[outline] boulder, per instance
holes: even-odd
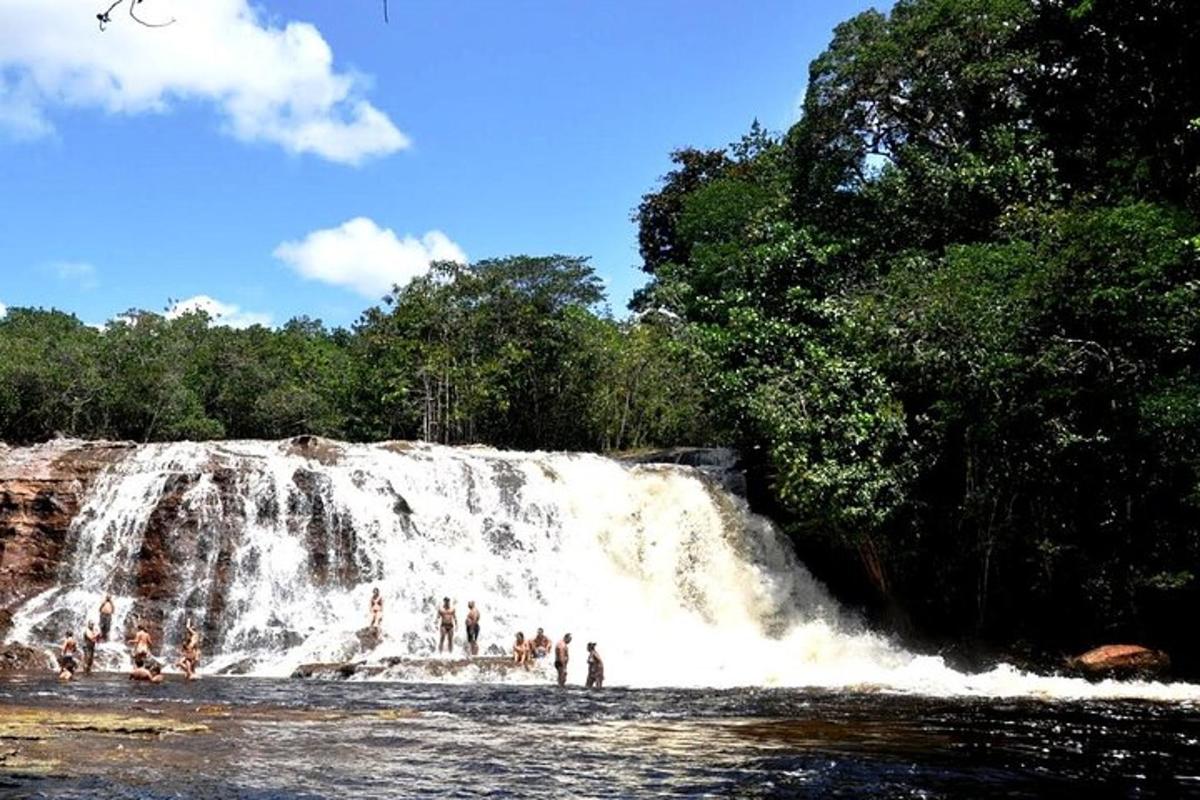
[[[11,672],[40,672],[54,669],[54,658],[50,651],[32,647],[16,642],[0,645],[0,673]]]
[[[1138,677],[1158,675],[1171,668],[1169,656],[1165,652],[1136,645],[1121,644],[1100,646],[1067,661],[1067,666],[1090,677]]]

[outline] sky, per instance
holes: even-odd
[[[132,308],[175,313],[202,307],[227,325],[278,325],[299,314],[347,326],[390,288],[424,271],[432,259],[474,260],[516,254],[586,255],[606,284],[612,311],[621,316],[632,293],[642,284],[632,212],[666,171],[674,148],[722,146],[739,138],[756,118],[770,131],[785,131],[797,118],[810,61],[824,49],[836,24],[876,3],[842,0],[390,0],[387,24],[379,1],[145,0],[136,7],[140,19],[167,27],[140,26],[118,5],[102,33],[96,18],[106,0],[0,0],[6,22],[0,27],[0,307],[56,307],[97,325]]]

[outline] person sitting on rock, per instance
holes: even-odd
[[[97,643],[101,638],[101,634],[93,621],[89,620],[86,627],[83,644],[84,654],[84,673],[90,675],[94,662],[95,648]]]
[[[65,681],[70,681],[77,669],[77,642],[72,632],[68,631],[64,633],[64,641],[61,647],[58,661],[60,669],[59,674],[59,679]]]
[[[539,627],[536,635],[531,641],[531,649],[532,657],[539,660],[549,654],[552,644],[550,639],[545,634],[543,628]]]
[[[151,654],[152,638],[143,623],[139,622],[137,626],[135,636],[130,642],[133,646],[133,661],[136,666],[142,667]]]
[[[381,627],[383,608],[383,603],[379,588],[375,587],[371,598],[370,609],[371,619],[370,628],[376,632]]]
[[[588,642],[586,648],[588,653],[587,660],[588,669],[586,683],[586,688],[602,688],[604,679],[604,665],[596,646],[596,642]]]
[[[513,664],[523,666],[528,669],[530,665],[530,643],[526,641],[523,632],[517,632],[515,642],[513,648]]]
[[[99,620],[101,637],[103,641],[108,641],[110,633],[112,617],[114,612],[114,604],[111,595],[107,592],[99,608]]]

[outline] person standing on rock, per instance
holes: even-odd
[[[186,680],[195,680],[195,670],[199,662],[199,651],[200,637],[197,631],[193,628],[190,616],[186,622],[186,634],[181,656],[176,665],[185,672]]]
[[[370,609],[371,619],[370,628],[377,633],[382,623],[383,603],[379,588],[375,587],[371,598]]]
[[[107,592],[99,608],[99,619],[101,639],[104,641],[108,641],[110,633],[112,617],[114,610],[114,604],[110,593]]]
[[[440,655],[444,644],[446,652],[452,652],[453,646],[453,637],[457,627],[456,609],[452,607],[450,598],[446,596],[443,600],[443,606],[439,608],[437,617],[440,633],[438,649]]]
[[[559,641],[555,647],[555,668],[557,672],[557,682],[560,687],[565,686],[569,659],[569,645],[572,639],[571,633],[566,633],[561,641]]]
[[[77,668],[77,663],[76,659],[77,651],[77,642],[71,630],[64,633],[64,641],[61,647],[59,659],[60,670],[59,675],[60,680],[67,681],[71,680]]]
[[[480,613],[473,600],[468,602],[468,611],[465,620],[465,628],[469,653],[473,656],[478,655],[478,640],[480,628]]]
[[[83,645],[84,653],[84,673],[90,675],[93,667],[96,643],[101,640],[101,634],[93,621],[89,620],[86,626]]]
[[[604,665],[596,646],[596,642],[589,642],[586,646],[588,654],[587,660],[588,670],[586,682],[586,688],[602,688],[604,677]]]

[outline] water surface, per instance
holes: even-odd
[[[57,761],[40,776],[0,766],[0,797],[247,798],[537,797],[833,797],[884,798],[1104,796],[1147,797],[1200,796],[1200,718],[1194,705],[1122,700],[1062,701],[931,697],[796,689],[608,689],[599,692],[536,686],[310,682],[256,678],[206,678],[194,684],[134,685],[116,676],[96,678],[65,686],[40,676],[0,680],[0,727],[6,714],[116,711],[207,726],[203,732],[138,735],[78,731],[41,743],[0,739],[0,753],[19,749]]]

